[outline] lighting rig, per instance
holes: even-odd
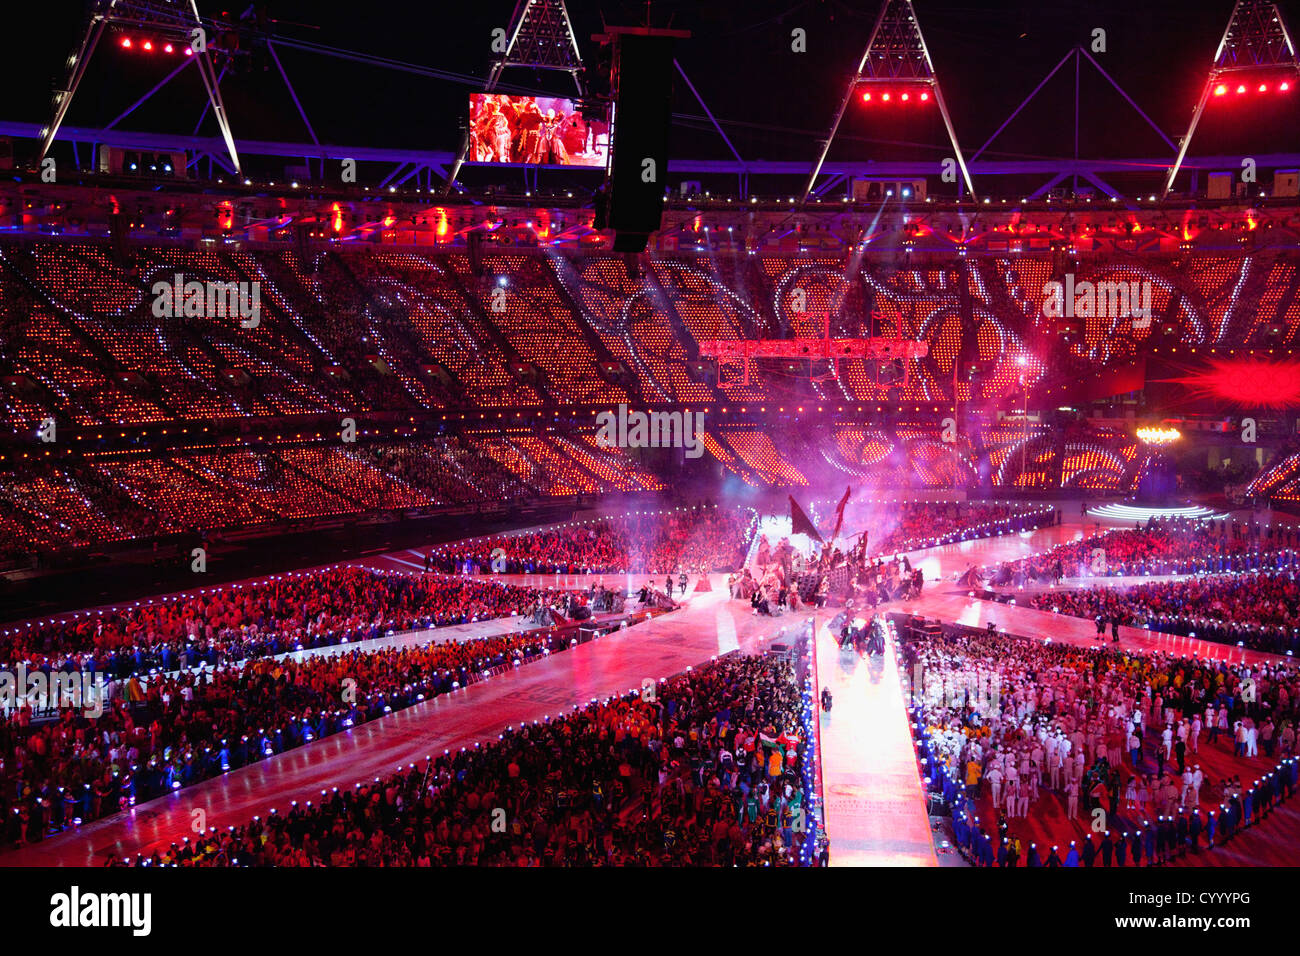
[[[1181,139],[1176,159],[1168,174],[1161,197],[1168,196],[1186,155],[1204,110],[1209,102],[1288,93],[1300,82],[1300,65],[1288,29],[1275,3],[1265,0],[1237,0],[1227,27],[1219,45],[1186,133]]]

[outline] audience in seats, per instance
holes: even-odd
[[[1030,607],[1127,625],[1223,643],[1240,644],[1253,649],[1275,653],[1300,652],[1300,584],[1295,571],[1274,573],[1252,572],[1233,575],[1198,576],[1171,582],[1150,582],[1121,587],[1095,586],[1085,590],[1053,590],[1035,594],[1026,601]]]
[[[988,581],[996,587],[1055,582],[1074,577],[1214,573],[1300,565],[1294,550],[1300,543],[1300,528],[1292,524],[1263,526],[1256,523],[1153,518],[1143,527],[1099,533],[1070,544],[1059,545],[1041,554],[998,565]]]
[[[747,508],[719,508],[707,503],[690,508],[620,515],[523,534],[497,536],[449,545],[433,552],[434,565],[445,571],[475,570],[480,573],[595,573],[662,574],[684,572],[695,574],[736,569],[745,560],[754,514]]]
[[[381,572],[355,565],[281,575],[257,583],[229,585],[171,599],[166,598],[0,630],[0,661],[119,676],[227,663],[308,648],[357,642],[415,628],[443,626],[532,612],[540,600],[548,604],[560,599],[562,591],[440,575]]]
[[[1294,793],[1297,780],[1296,736],[1300,710],[1300,670],[1290,661],[1249,666],[1166,655],[1063,645],[947,627],[941,637],[913,630],[901,641],[902,657],[911,685],[913,719],[926,776],[953,808],[954,836],[960,850],[978,865],[1149,865],[1220,847],[1245,828],[1262,823],[1276,805]],[[1030,845],[1026,830],[1051,826],[1064,809],[1056,845]]]
[[[88,822],[373,719],[480,680],[494,668],[515,666],[569,648],[571,633],[536,631],[497,637],[313,656],[303,659],[260,657],[234,665],[108,681],[101,716],[86,708],[62,707],[53,720],[35,719],[29,706],[0,718],[0,835],[7,847],[36,842],[79,821]]]
[[[246,866],[786,866],[798,864],[800,843],[816,829],[803,823],[809,800],[802,783],[801,695],[788,663],[734,654],[659,683],[653,695],[640,692],[597,702],[543,722],[508,729],[499,740],[433,758],[430,764],[413,765],[382,780],[328,789],[310,804],[296,804],[229,829],[220,828],[146,857],[116,861],[119,865]]]

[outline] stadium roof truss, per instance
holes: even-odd
[[[110,126],[123,119],[182,70],[191,59],[197,64],[208,98],[207,108],[212,109],[235,172],[240,172],[240,160],[220,90],[220,80],[209,51],[208,37],[216,37],[213,25],[200,17],[195,0],[92,0],[86,19],[86,28],[78,48],[68,59],[65,83],[54,95],[55,111],[50,123],[41,130],[41,144],[37,161],[39,166],[43,162],[60,128],[84,76],[89,63],[107,28],[111,25],[146,27],[161,35],[186,44],[192,55]]]
[[[1285,69],[1300,77],[1300,64],[1284,20],[1275,3],[1270,0],[1237,0],[1203,87],[1187,131],[1181,140],[1174,163],[1170,169],[1161,196],[1167,196],[1184,161],[1193,136],[1212,92],[1222,79],[1243,72],[1257,73],[1262,69]]]
[[[744,160],[678,61],[674,65],[706,115],[674,113],[675,122],[710,122],[723,139],[732,159],[671,159],[670,173],[737,175],[742,198],[748,198],[749,176],[808,177],[803,197],[821,196],[854,177],[925,177],[935,174],[934,160],[872,162],[867,158],[828,162],[826,156],[850,98],[861,84],[912,82],[932,88],[967,190],[974,198],[974,176],[1042,176],[1045,182],[1026,198],[1036,199],[1067,178],[1087,180],[1111,198],[1119,195],[1103,178],[1105,174],[1169,168],[1170,158],[1080,158],[1078,136],[1080,102],[1078,75],[1085,57],[1177,154],[1164,185],[1166,196],[1179,169],[1218,170],[1239,166],[1236,156],[1188,156],[1191,138],[1216,77],[1232,71],[1273,67],[1300,70],[1290,37],[1275,4],[1261,0],[1237,0],[1189,131],[1177,147],[1087,51],[1078,45],[1070,50],[967,162],[961,150],[910,0],[884,0],[876,25],[811,172],[806,161]],[[100,144],[187,152],[191,166],[207,159],[210,176],[215,165],[240,175],[241,156],[288,157],[320,161],[323,182],[325,161],[346,159],[392,165],[380,188],[405,186],[412,180],[433,189],[435,177],[450,191],[467,151],[464,142],[459,152],[325,144],[319,140],[275,49],[284,47],[481,89],[485,79],[283,36],[258,35],[290,93],[311,142],[236,140],[219,91],[222,76],[209,52],[189,57],[105,127],[69,127],[63,122],[90,60],[107,27],[143,27],[185,41],[200,27],[213,36],[229,26],[199,15],[195,0],[92,0],[82,43],[67,63],[67,81],[56,91],[54,116],[48,125],[0,121],[0,135],[40,140],[42,160],[56,139],[71,143],[80,166],[80,147]],[[538,90],[501,83],[505,68],[515,66],[570,73],[580,96],[584,95],[581,58],[563,0],[517,0],[504,55],[492,65],[486,88],[518,94],[538,94]],[[1073,157],[996,160],[981,159],[990,146],[1051,79],[1072,59],[1075,66],[1075,131]],[[202,74],[209,99],[191,135],[124,131],[119,125],[189,65],[194,60]],[[1257,157],[1260,166],[1300,166],[1300,153],[1274,153]],[[199,136],[199,128],[211,109],[219,125],[220,137]]]
[[[848,105],[858,88],[880,84],[895,84],[901,80],[928,86],[933,93],[967,189],[975,199],[975,192],[933,65],[910,0],[885,0],[857,69],[847,84],[831,126],[800,200],[805,203],[812,191]]]

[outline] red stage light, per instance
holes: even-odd
[[[1241,94],[1247,90],[1244,84],[1237,86],[1236,93]]]
[[[1260,93],[1267,92],[1267,85],[1262,83],[1261,83],[1258,89]]]
[[[1241,359],[1211,358],[1199,367],[1182,367],[1180,376],[1156,381],[1180,384],[1189,390],[1188,398],[1209,398],[1219,402],[1241,407],[1262,407],[1270,409],[1285,409],[1300,406],[1300,362],[1252,357]]]
[[[142,46],[145,51],[151,51],[153,48],[151,41],[145,40]]]
[[[871,94],[868,92],[863,94],[863,102],[870,102],[871,98]]]
[[[1219,96],[1226,94],[1227,89],[1226,85],[1220,84],[1215,87],[1214,91],[1214,95]]]
[[[888,102],[890,99],[890,93],[886,92],[882,94],[882,100]]]
[[[1281,91],[1288,91],[1290,87],[1288,82],[1284,81],[1280,84],[1279,89]]]
[[[192,48],[191,48],[187,46],[184,51],[184,55],[188,56],[192,55]]]
[[[121,46],[124,48],[129,48],[132,46],[132,42],[129,37],[124,37],[121,42]]]
[[[905,92],[901,94],[901,100],[904,101],[908,101],[909,99],[909,94]]]
[[[923,92],[920,94],[920,98],[923,102],[928,101],[929,97],[928,92]]]
[[[169,43],[164,46],[164,52],[170,53],[174,52],[174,48],[172,44]]]

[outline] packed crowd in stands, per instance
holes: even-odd
[[[1149,582],[1122,587],[1097,586],[1078,590],[1055,590],[1034,594],[1026,601],[1030,607],[1098,620],[1099,633],[1106,622],[1149,628],[1153,631],[1183,635],[1275,653],[1300,652],[1300,584],[1294,571],[1273,573],[1253,572],[1230,575],[1210,575],[1169,582]]]
[[[1063,578],[1097,576],[1152,575],[1229,572],[1300,564],[1293,550],[1300,546],[1300,526],[1293,524],[1266,525],[1223,520],[1151,519],[1142,527],[1098,533],[1076,542],[1057,546],[1044,553],[1001,564],[992,571],[989,583],[995,586],[1058,582]]]
[[[867,554],[890,555],[970,538],[976,538],[1007,531],[1020,531],[1056,522],[1058,516],[1054,509],[985,502],[934,502],[912,501],[879,506],[863,505],[862,525],[850,523],[850,509],[846,507],[845,526],[852,533],[867,529]]]
[[[658,684],[655,695],[635,693],[594,703],[547,721],[510,729],[499,741],[438,757],[428,766],[412,766],[381,781],[323,791],[318,802],[293,804],[288,813],[279,813],[115,864],[205,866],[783,866],[798,865],[800,842],[813,836],[802,824],[807,799],[801,773],[800,698],[789,664],[772,658],[731,655]]]
[[[514,463],[523,476],[493,456],[503,453],[486,438],[449,437],[401,443],[362,443],[345,453],[325,444],[163,455],[106,456],[51,464],[39,461],[0,464],[0,505],[9,517],[0,524],[0,562],[18,565],[44,562],[50,555],[97,547],[123,548],[193,534],[203,528],[217,530],[266,528],[286,522],[307,522],[356,515],[469,506],[483,507],[620,488],[660,487],[630,459],[614,450],[600,458],[601,476],[579,480],[582,471],[559,440],[539,434],[519,439],[532,443],[533,457],[520,456]]]
[[[460,504],[483,500],[519,500],[538,496],[538,492],[496,460],[455,439],[446,439],[430,443],[382,444],[359,446],[358,454],[364,456],[384,472],[409,485],[428,492],[437,501],[454,504]]]
[[[57,720],[36,721],[29,706],[0,718],[0,838],[10,847],[38,841],[78,820],[86,823],[162,795],[473,683],[495,668],[511,666],[568,648],[572,635],[550,630],[370,651],[355,650],[299,659],[259,657],[236,665],[107,682],[99,716],[88,707],[60,709]]]
[[[32,626],[18,624],[0,634],[0,663],[26,662],[69,671],[76,670],[122,677],[155,669],[168,671],[205,664],[209,666],[303,649],[362,641],[418,627],[442,626],[530,613],[540,605],[563,599],[563,592],[474,579],[377,571],[354,565],[278,576],[252,584],[226,586],[170,600],[161,599],[49,621]],[[586,602],[585,591],[570,598]]]
[[[902,642],[903,657],[912,680],[912,709],[929,783],[952,806],[955,843],[976,865],[1149,865],[1220,846],[1243,828],[1259,823],[1277,803],[1294,793],[1297,780],[1296,738],[1300,709],[1300,671],[1289,661],[1252,667],[1166,655],[1145,655],[1102,647],[1085,648],[948,628],[942,637],[913,633]],[[1104,821],[1101,832],[1064,845],[1036,846],[1023,839],[1024,819],[1044,814],[1043,801],[1063,800],[1068,823]],[[1202,748],[1233,752],[1232,773],[1213,780],[1200,766]]]
[[[753,533],[754,513],[747,508],[721,508],[705,502],[694,507],[665,511],[626,514],[517,535],[499,535],[437,549],[431,555],[432,566],[447,572],[473,570],[482,573],[592,573],[665,574],[683,571],[691,574],[734,570],[743,563]]]

